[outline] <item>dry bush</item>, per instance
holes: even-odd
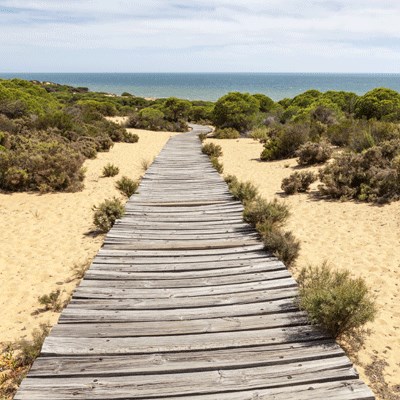
[[[0,395],[2,399],[12,399],[22,381],[31,367],[35,359],[39,356],[44,340],[49,333],[49,328],[45,325],[41,324],[40,329],[34,330],[32,341],[22,340],[6,347],[2,352],[0,356]]]
[[[219,161],[217,157],[210,157],[210,159],[212,166],[216,169],[219,174],[222,174],[223,172],[223,164],[220,162]]]
[[[400,140],[393,140],[382,143],[367,150],[360,154],[349,152],[345,152],[336,157],[333,162],[320,171],[320,179],[323,184],[319,186],[320,192],[324,195],[342,200],[355,199],[372,202],[382,203],[400,199]]]
[[[300,192],[306,192],[311,184],[317,180],[317,175],[312,172],[295,172],[288,177],[283,179],[281,187],[284,192],[289,195],[294,194]]]
[[[208,135],[207,133],[201,133],[198,135],[200,142],[201,140],[201,144],[202,143],[207,139]]]
[[[151,160],[142,159],[141,162],[141,168],[143,172],[146,172],[147,170],[151,165],[153,161]]]
[[[102,173],[104,177],[112,177],[116,176],[119,172],[119,168],[113,164],[109,163],[103,167],[103,169]]]
[[[139,183],[125,176],[124,175],[121,179],[116,182],[116,187],[120,192],[128,197],[128,198],[132,196],[136,191],[139,185]]]
[[[236,177],[232,176],[227,176],[229,177],[224,178],[228,185],[230,191],[234,198],[240,200],[243,204],[254,200],[258,197],[258,189],[250,182],[244,182],[238,181]]]
[[[41,296],[38,299],[39,303],[44,306],[46,310],[50,310],[56,312],[57,312],[61,311],[63,307],[63,303],[61,301],[60,296],[61,292],[58,288],[58,290],[52,291],[50,294]]]
[[[352,278],[349,271],[343,271],[333,270],[326,262],[319,266],[310,266],[301,270],[298,280],[300,291],[300,308],[306,310],[312,322],[320,325],[335,338],[343,336],[351,336],[366,323],[374,320],[377,310],[374,299],[373,299],[365,282],[362,278]]]
[[[44,134],[31,136],[18,135],[11,138],[10,149],[0,152],[0,188],[5,190],[14,191],[37,190],[44,191],[73,191],[81,189],[84,176],[82,166],[84,159],[81,153],[77,151],[69,144],[61,138]]]
[[[221,146],[213,143],[207,143],[202,146],[202,152],[210,157],[217,157],[217,158],[223,155]]]
[[[98,206],[93,207],[94,215],[94,223],[97,228],[103,232],[108,232],[114,224],[116,220],[121,218],[124,213],[124,207],[121,201],[116,198],[111,199],[107,199],[102,203]]]
[[[236,139],[240,138],[240,134],[236,129],[232,128],[217,128],[214,133],[213,136],[218,139]]]
[[[277,225],[267,221],[256,225],[256,228],[261,235],[266,249],[271,252],[288,267],[292,266],[299,255],[300,243],[294,236],[292,232],[284,231]]]
[[[329,143],[325,141],[319,142],[308,142],[300,146],[295,155],[299,157],[297,161],[299,165],[311,165],[324,163],[331,158],[332,154],[333,148]]]
[[[279,225],[283,224],[289,216],[289,210],[287,206],[283,203],[276,200],[270,201],[270,202],[258,197],[255,201],[248,203],[245,208],[243,215],[245,221],[249,223],[255,227],[259,224],[270,223],[268,224],[274,225],[278,224]]]
[[[268,161],[290,158],[294,156],[296,151],[302,144],[306,143],[309,138],[310,129],[309,126],[302,124],[290,124],[279,129],[275,129],[269,133],[269,140],[265,143],[264,148],[260,156],[261,160]]]
[[[252,139],[257,140],[261,143],[266,143],[269,137],[269,129],[266,127],[260,127],[251,131],[250,135],[249,135]]]

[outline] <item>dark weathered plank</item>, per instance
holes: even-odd
[[[173,374],[140,375],[130,379],[125,376],[91,378],[93,377],[57,378],[32,378],[24,380],[23,387],[25,391],[30,390],[32,394],[36,393],[43,397],[45,393],[50,399],[104,399],[107,392],[108,399],[151,398],[165,398],[172,395],[190,395],[229,392],[233,389],[238,390],[261,389],[279,387],[291,387],[297,384],[324,382],[336,380],[353,379],[358,377],[347,357],[337,357],[335,358],[282,365],[256,367],[243,369],[203,371]],[[24,399],[24,397],[17,397],[17,399]]]

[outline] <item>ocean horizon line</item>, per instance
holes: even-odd
[[[291,98],[308,90],[313,89],[323,92],[331,90],[352,92],[361,95],[377,87],[386,87],[400,92],[400,73],[352,73],[302,72],[298,73],[290,72],[183,72],[60,72],[36,72],[32,73],[14,72],[0,73],[0,78],[8,79],[15,78],[45,82],[49,82],[76,87],[86,87],[91,91],[115,94],[130,93],[138,97],[151,98],[159,98],[176,97],[191,100],[215,101],[229,92],[243,92],[264,94],[276,101],[286,98]]]
[[[249,71],[208,71],[210,72],[204,71],[177,71],[172,72],[164,71],[157,72],[155,71],[139,71],[135,72],[129,71],[119,72],[109,71],[89,71],[85,72],[77,71],[39,71],[35,72],[25,71],[0,71],[0,74],[10,75],[15,74],[87,74],[222,74],[220,75],[227,74],[242,74],[269,75],[267,74],[276,75],[351,75],[400,75],[400,72],[350,72],[325,72],[316,71],[300,72],[269,72],[257,71],[253,72]]]

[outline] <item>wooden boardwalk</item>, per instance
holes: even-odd
[[[176,136],[169,141],[142,180],[138,193],[128,201],[125,215],[107,235],[105,242],[50,335],[45,341],[42,352],[16,395],[15,400],[109,399],[232,400],[375,399],[368,387],[361,381],[341,348],[314,326],[308,325],[306,315],[295,306],[296,284],[283,264],[265,251],[255,231],[242,220],[242,205],[231,197],[224,182],[211,166],[207,157],[201,154],[197,133],[201,128],[197,127],[192,133]]]

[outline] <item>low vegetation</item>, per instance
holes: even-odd
[[[328,165],[320,171],[320,179],[322,183],[319,187],[320,192],[324,195],[334,198],[344,200],[354,199],[371,202],[382,203],[400,199],[400,139],[395,139],[370,148],[360,153],[355,153],[350,151],[344,152],[336,157],[333,162]]]
[[[32,340],[22,340],[12,345],[8,345],[2,352],[0,356],[0,399],[12,399],[16,392],[21,382],[28,372],[34,361],[39,356],[44,340],[49,332],[49,328],[45,325],[41,325],[40,328],[34,331],[32,336]]]
[[[119,174],[119,168],[113,164],[109,163],[103,167],[103,171],[102,172],[104,177],[113,177]]]
[[[219,161],[218,157],[211,156],[210,159],[212,166],[216,169],[219,174],[222,174],[224,169],[223,168],[223,164]]]
[[[141,168],[143,172],[146,172],[149,167],[150,167],[153,161],[152,160],[142,159],[141,162]]]
[[[121,179],[116,182],[116,188],[123,194],[129,198],[130,197],[135,193],[139,185],[139,182],[135,181],[130,178],[123,176]]]
[[[254,200],[255,201],[248,203],[245,209],[243,216],[245,221],[256,227],[261,224],[267,223],[274,226],[281,225],[286,221],[290,214],[288,207],[284,203],[279,201],[275,199],[272,201],[268,201],[259,197]]]
[[[10,191],[73,191],[81,189],[84,176],[83,163],[86,158],[95,158],[98,151],[108,151],[115,141],[137,142],[138,136],[128,132],[121,126],[105,119],[105,116],[129,116],[128,126],[154,130],[187,131],[189,122],[213,124],[217,127],[214,136],[218,138],[236,138],[245,134],[265,144],[259,159],[266,161],[297,157],[300,165],[322,164],[331,158],[333,146],[338,147],[336,160],[325,168],[321,176],[323,195],[344,200],[354,199],[379,203],[398,199],[398,152],[386,151],[400,139],[400,93],[389,89],[377,88],[361,96],[347,92],[309,90],[291,99],[285,99],[275,102],[266,95],[233,92],[221,97],[217,102],[191,101],[174,98],[148,100],[129,94],[111,97],[101,93],[91,92],[86,88],[74,88],[70,86],[12,79],[0,81],[0,189]],[[222,150],[209,142],[202,150],[211,157],[220,157]],[[214,159],[213,164],[221,171],[223,167]],[[351,174],[342,175],[347,167]],[[201,134],[200,140],[204,140],[207,135]]]
[[[230,191],[234,198],[239,200],[245,204],[249,202],[253,201],[259,196],[257,188],[250,182],[242,182],[238,180],[235,176],[230,175],[226,177],[225,176],[225,180],[228,185]]]
[[[39,303],[44,306],[46,311],[50,310],[56,312],[57,312],[61,311],[64,305],[63,304],[60,298],[61,292],[60,290],[56,290],[49,293],[51,294],[40,296],[38,299]]]
[[[300,192],[304,192],[308,191],[311,184],[317,180],[317,175],[312,172],[306,171],[308,172],[296,172],[292,174],[288,177],[283,179],[281,187],[285,194],[290,195]]]
[[[300,291],[300,308],[306,310],[312,322],[320,325],[335,338],[355,335],[357,332],[365,323],[373,321],[377,312],[375,302],[365,282],[362,278],[352,278],[349,271],[340,271],[332,269],[325,263],[320,266],[310,266],[301,270],[298,280]]]
[[[300,146],[298,150],[294,153],[298,157],[297,161],[299,165],[305,166],[317,164],[322,164],[331,158],[333,149],[332,145],[327,142],[323,140],[319,142],[308,142]]]
[[[99,205],[93,207],[94,215],[93,220],[95,225],[100,231],[105,233],[109,231],[112,227],[117,219],[119,219],[123,216],[124,212],[124,207],[121,201],[115,197],[111,199],[107,199]]]
[[[282,261],[289,267],[294,263],[299,253],[300,245],[291,232],[284,231],[282,227],[289,215],[289,209],[285,204],[276,200],[270,202],[263,199],[259,196],[257,188],[251,182],[241,182],[235,176],[227,175],[225,180],[233,196],[244,204],[245,208],[243,214],[244,220],[252,225],[260,233],[266,249]]]
[[[207,143],[202,146],[202,152],[210,157],[215,157],[217,158],[223,155],[221,146],[213,143]]]
[[[204,142],[208,136],[208,134],[206,133],[200,133],[198,136],[202,144]]]
[[[218,139],[236,139],[240,138],[240,134],[236,129],[232,128],[217,128],[214,132],[213,136]]]
[[[0,189],[7,191],[74,191],[82,189],[84,174],[83,163],[86,158],[95,158],[98,151],[107,151],[112,147],[114,142],[126,142],[133,143],[138,140],[138,136],[127,132],[123,127],[105,119],[105,115],[114,115],[117,109],[103,96],[104,103],[91,98],[98,96],[90,93],[86,90],[59,85],[45,85],[38,82],[29,82],[17,79],[0,80]]]
[[[298,257],[300,248],[300,242],[295,237],[292,232],[283,230],[277,225],[266,220],[265,222],[256,225],[258,231],[261,235],[265,246],[271,252],[288,267],[292,266]]]

